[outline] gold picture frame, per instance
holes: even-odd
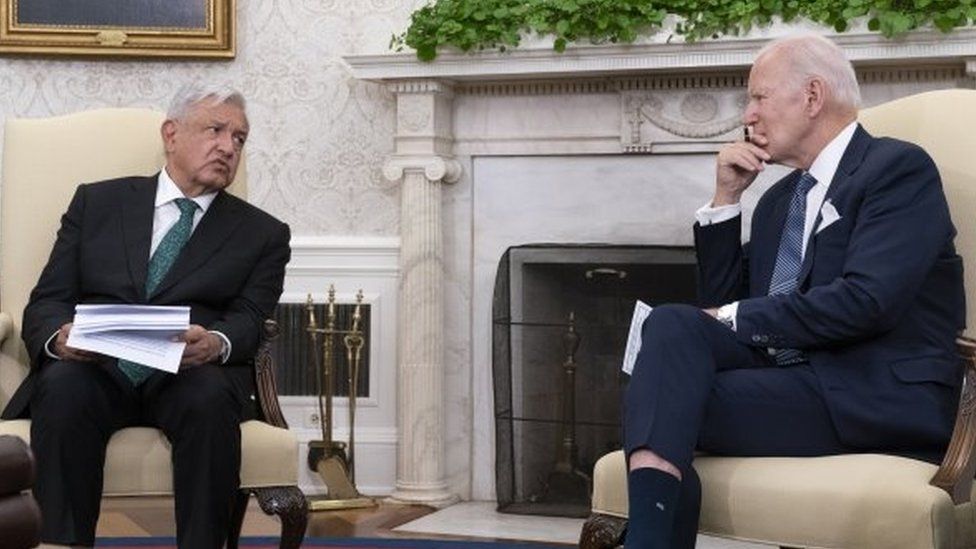
[[[130,57],[204,58],[233,58],[235,54],[235,0],[0,0],[0,54],[15,54]]]

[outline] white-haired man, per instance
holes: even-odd
[[[643,345],[625,396],[625,450],[628,458],[629,518],[626,546],[664,548],[693,547],[701,490],[691,462],[696,449],[720,455],[805,456],[858,452],[889,452],[938,461],[949,441],[962,375],[954,356],[954,337],[964,321],[962,264],[952,245],[955,233],[936,167],[924,151],[910,143],[871,137],[856,121],[860,93],[854,72],[840,47],[817,35],[802,35],[773,41],[759,53],[749,77],[749,102],[743,117],[750,138],[725,146],[718,155],[716,185],[712,201],[697,212],[695,231],[701,309],[676,304],[655,308],[643,326]],[[796,169],[764,193],[754,211],[749,242],[742,246],[740,198],[767,164],[776,163]]]
[[[233,181],[248,133],[244,99],[236,90],[190,85],[178,93],[160,130],[167,164],[156,177],[131,177],[80,185],[63,217],[54,248],[24,311],[23,335],[31,360],[31,372],[4,411],[4,417],[31,417],[31,444],[38,464],[35,494],[43,515],[42,541],[53,544],[92,546],[101,498],[106,445],[113,432],[127,426],[146,425],[160,428],[171,441],[178,544],[187,548],[221,548],[228,532],[233,497],[239,484],[241,422],[254,412],[248,408],[253,390],[251,362],[259,343],[263,321],[271,315],[282,290],[285,266],[290,256],[288,227],[270,215],[223,190]],[[187,343],[176,375],[76,349],[66,345],[77,303],[115,303],[190,306],[191,326],[181,337]]]

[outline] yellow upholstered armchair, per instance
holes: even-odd
[[[0,408],[4,407],[28,373],[28,356],[20,335],[22,312],[53,245],[60,219],[78,184],[134,174],[150,175],[159,171],[165,162],[159,129],[163,119],[162,113],[141,109],[103,109],[44,119],[12,119],[6,123],[2,167],[0,228]],[[281,548],[300,547],[307,522],[307,502],[297,486],[298,444],[281,414],[275,390],[269,343],[276,333],[273,321],[266,324],[266,337],[255,360],[259,420],[242,423],[241,492],[235,503],[234,525],[228,535],[228,547],[236,547],[249,494],[254,494],[265,513],[278,515],[282,523]],[[161,431],[149,428],[126,428],[114,434],[109,443],[105,467],[104,496],[172,495],[172,472],[169,444]],[[9,434],[29,440],[29,420],[0,421],[0,435]],[[239,196],[246,195],[246,176],[243,163],[230,190]]]
[[[941,549],[976,547],[976,509],[972,503],[976,431],[976,343],[964,336],[957,340],[965,382],[950,448],[941,466],[895,456],[860,454],[810,458],[745,458],[697,456],[694,463],[703,484],[700,532],[711,535],[795,547],[830,548]],[[976,90],[942,90],[911,96],[862,111],[859,120],[874,136],[891,136],[919,144],[931,154],[940,171],[958,234],[955,243],[966,264],[967,333],[976,334],[976,155]],[[609,547],[618,544],[627,519],[627,489],[624,456],[619,450],[600,459],[594,468],[592,514],[582,531],[580,543],[583,548]]]

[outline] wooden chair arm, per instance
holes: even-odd
[[[263,421],[274,426],[287,429],[288,426],[280,408],[275,380],[274,365],[270,350],[272,342],[279,334],[279,328],[276,321],[269,319],[264,322],[264,336],[260,345],[254,362],[256,397],[258,401],[260,418]]]
[[[974,476],[976,470],[976,397],[976,340],[960,336],[956,341],[958,353],[964,366],[963,386],[958,408],[957,416],[949,446],[940,467],[929,483],[945,490],[956,504],[969,502]]]

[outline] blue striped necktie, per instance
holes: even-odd
[[[194,214],[198,206],[193,200],[185,198],[178,198],[175,202],[181,213],[179,220],[163,237],[152,256],[148,265],[146,284],[146,298],[147,301],[174,263],[181,250],[189,239],[192,231]],[[137,363],[120,359],[117,365],[136,387],[147,379],[152,374],[153,369]]]
[[[806,195],[817,182],[816,178],[804,171],[795,185],[781,237],[775,264],[769,287],[768,296],[793,293],[798,288],[798,277],[802,263],[802,252],[804,229],[806,214]],[[806,359],[801,351],[794,349],[775,349],[775,360],[778,365],[787,365],[802,362]]]

